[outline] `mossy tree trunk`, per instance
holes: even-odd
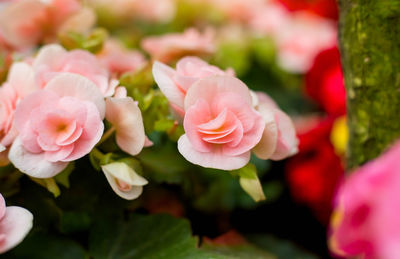
[[[400,136],[400,0],[339,0],[340,13],[339,32],[340,47],[347,91],[347,103],[348,123],[350,135],[347,164],[350,170],[376,157]]]

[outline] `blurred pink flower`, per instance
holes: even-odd
[[[279,160],[284,159],[297,153],[298,151],[298,140],[296,136],[296,131],[293,123],[290,117],[280,109],[277,105],[269,96],[262,92],[257,92],[258,104],[256,105],[256,109],[263,117],[265,124],[265,128],[260,142],[254,147],[253,151],[259,158],[264,159]]]
[[[13,47],[18,49],[29,48],[41,42],[45,41],[54,40],[58,30],[72,17],[80,12],[82,7],[79,1],[75,0],[55,0],[51,1],[29,0],[22,0],[13,2],[0,11],[0,29],[6,42]],[[94,22],[93,15],[86,12],[89,16],[80,16],[82,22],[75,27],[69,25],[67,29],[71,30],[76,29],[80,32],[84,31],[93,25]],[[86,19],[90,19],[92,22],[86,22]]]
[[[148,21],[159,22],[167,22],[171,20],[174,16],[176,11],[176,4],[174,0],[145,0],[147,1],[139,0],[133,0],[133,17],[141,19]]]
[[[41,178],[49,178],[59,173],[67,166],[68,162],[78,159],[89,153],[102,136],[104,127],[102,120],[105,113],[105,105],[104,98],[94,83],[82,76],[68,73],[63,73],[53,78],[43,90],[39,90],[23,99],[18,105],[15,114],[15,126],[19,133],[18,137],[14,141],[9,152],[9,158],[16,168],[32,177]]]
[[[156,82],[163,93],[168,99],[172,107],[179,116],[183,117],[184,113],[184,100],[187,92],[192,85],[198,80],[202,78],[218,75],[225,75],[234,76],[234,71],[231,69],[224,71],[215,66],[210,65],[204,61],[197,57],[189,57],[191,56],[180,59],[177,63],[176,70],[162,63],[156,61],[153,66],[153,75]]]
[[[214,38],[215,32],[211,28],[207,29],[204,33],[200,33],[200,32],[193,28],[189,28],[182,33],[173,33],[160,36],[154,36],[148,37],[143,40],[141,44],[143,49],[149,53],[153,59],[163,62],[169,62],[179,58],[186,55],[209,54],[215,52],[215,45]]]
[[[374,160],[357,169],[339,188],[336,198],[337,203],[333,218],[331,222],[332,226],[332,231],[330,239],[330,246],[333,252],[343,256],[370,259],[380,258],[385,259],[400,258],[400,220],[398,214],[400,211],[400,144],[398,141],[391,149]]]
[[[337,35],[336,24],[330,20],[306,13],[298,13],[293,15],[292,19],[283,25],[274,37],[277,44],[278,52],[278,64],[284,69],[290,72],[297,73],[303,73],[308,71],[311,67],[316,56],[323,50],[335,46],[337,43]]]
[[[180,152],[186,159],[192,163],[205,167],[227,170],[231,170],[238,169],[244,166],[249,162],[251,150],[261,139],[265,125],[260,114],[252,107],[252,98],[248,87],[238,79],[230,76],[212,76],[200,79],[193,84],[187,92],[184,103],[185,112],[184,123],[185,134],[181,136],[178,142],[178,148]]]
[[[275,1],[271,1],[266,3],[261,7],[256,9],[253,13],[251,17],[248,21],[251,28],[257,32],[272,36],[276,34],[281,30],[283,25],[289,22],[291,16],[287,10],[281,5],[274,2]]]
[[[237,21],[242,21],[247,22],[254,14],[258,9],[262,8],[265,3],[265,0],[211,0],[210,3],[219,9],[230,19]]]
[[[4,253],[18,245],[25,237],[31,229],[33,224],[33,215],[27,210],[23,208],[15,206],[10,206],[6,207],[5,201],[2,195],[0,193],[0,254]]]
[[[134,72],[143,67],[147,62],[143,54],[138,51],[130,50],[125,48],[121,43],[116,40],[111,39],[106,41],[102,51],[98,55],[98,57],[105,67],[107,67],[111,74],[118,76],[126,72]]]
[[[97,58],[89,52],[84,50],[77,50],[67,51],[59,45],[55,44],[47,45],[40,50],[33,63],[33,67],[38,84],[43,88],[49,81],[60,73],[67,72],[81,75],[89,79],[96,84],[99,89],[104,96],[112,96],[118,83],[116,80],[110,80],[109,72],[105,69]]]

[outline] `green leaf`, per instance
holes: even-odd
[[[90,227],[91,219],[87,212],[83,212],[67,211],[68,212],[63,212],[60,221],[60,229],[62,233],[66,233],[67,234],[86,230]]]
[[[96,259],[109,258],[139,258],[144,259],[148,258],[157,259],[155,258],[165,259],[169,258],[174,259],[227,258],[198,248],[198,239],[192,236],[189,221],[175,218],[169,215],[152,215],[148,216],[140,215],[133,215],[127,222],[120,219],[109,220],[105,218],[98,221],[92,229],[89,239],[89,252],[92,257]]]
[[[62,185],[67,188],[71,187],[70,186],[69,179],[70,174],[74,171],[75,167],[75,163],[74,162],[70,162],[67,167],[61,173],[57,174],[54,178],[56,182]]]
[[[247,243],[236,245],[228,245],[212,244],[208,243],[202,246],[202,250],[222,256],[225,258],[234,259],[248,258],[255,259],[275,259],[277,258],[273,255],[251,244]]]
[[[27,259],[69,259],[73,258],[75,259],[86,258],[85,251],[82,247],[73,241],[69,239],[64,238],[57,236],[50,235],[42,233],[33,233],[28,236],[21,244],[11,251],[4,255],[4,258]]]

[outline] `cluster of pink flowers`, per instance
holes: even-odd
[[[0,152],[3,165],[8,157],[11,163],[22,172],[32,177],[39,178],[47,178],[55,176],[66,168],[69,162],[76,160],[88,154],[102,138],[104,129],[104,118],[111,123],[116,133],[116,142],[122,150],[131,155],[137,155],[143,148],[146,140],[141,112],[137,104],[131,97],[127,97],[125,88],[118,85],[118,80],[114,79],[111,72],[107,68],[108,62],[103,63],[106,53],[98,57],[84,50],[77,50],[67,51],[60,46],[54,44],[42,47],[36,56],[25,62],[15,62],[11,68],[6,81],[0,88]],[[120,180],[121,189],[129,193],[135,183],[128,180]],[[110,183],[114,185],[116,174]]]
[[[247,86],[233,75],[233,70],[223,71],[217,67],[210,65],[196,57],[185,57],[178,61],[176,70],[160,62],[155,62],[153,69],[153,74],[156,81],[161,90],[170,101],[172,108],[183,121],[185,132],[178,141],[178,148],[181,154],[190,162],[206,167],[228,170],[233,170],[243,167],[249,162],[251,152],[263,159],[273,159],[278,160],[297,153],[297,141],[294,128],[291,119],[265,94],[251,92]]]

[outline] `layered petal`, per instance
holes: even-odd
[[[145,142],[146,138],[144,129],[143,120],[141,112],[139,108],[132,98],[128,97],[124,98],[113,98],[111,97],[106,99],[106,119],[113,124],[116,129],[116,140],[119,147],[124,151],[133,156],[138,154],[143,149]]]

